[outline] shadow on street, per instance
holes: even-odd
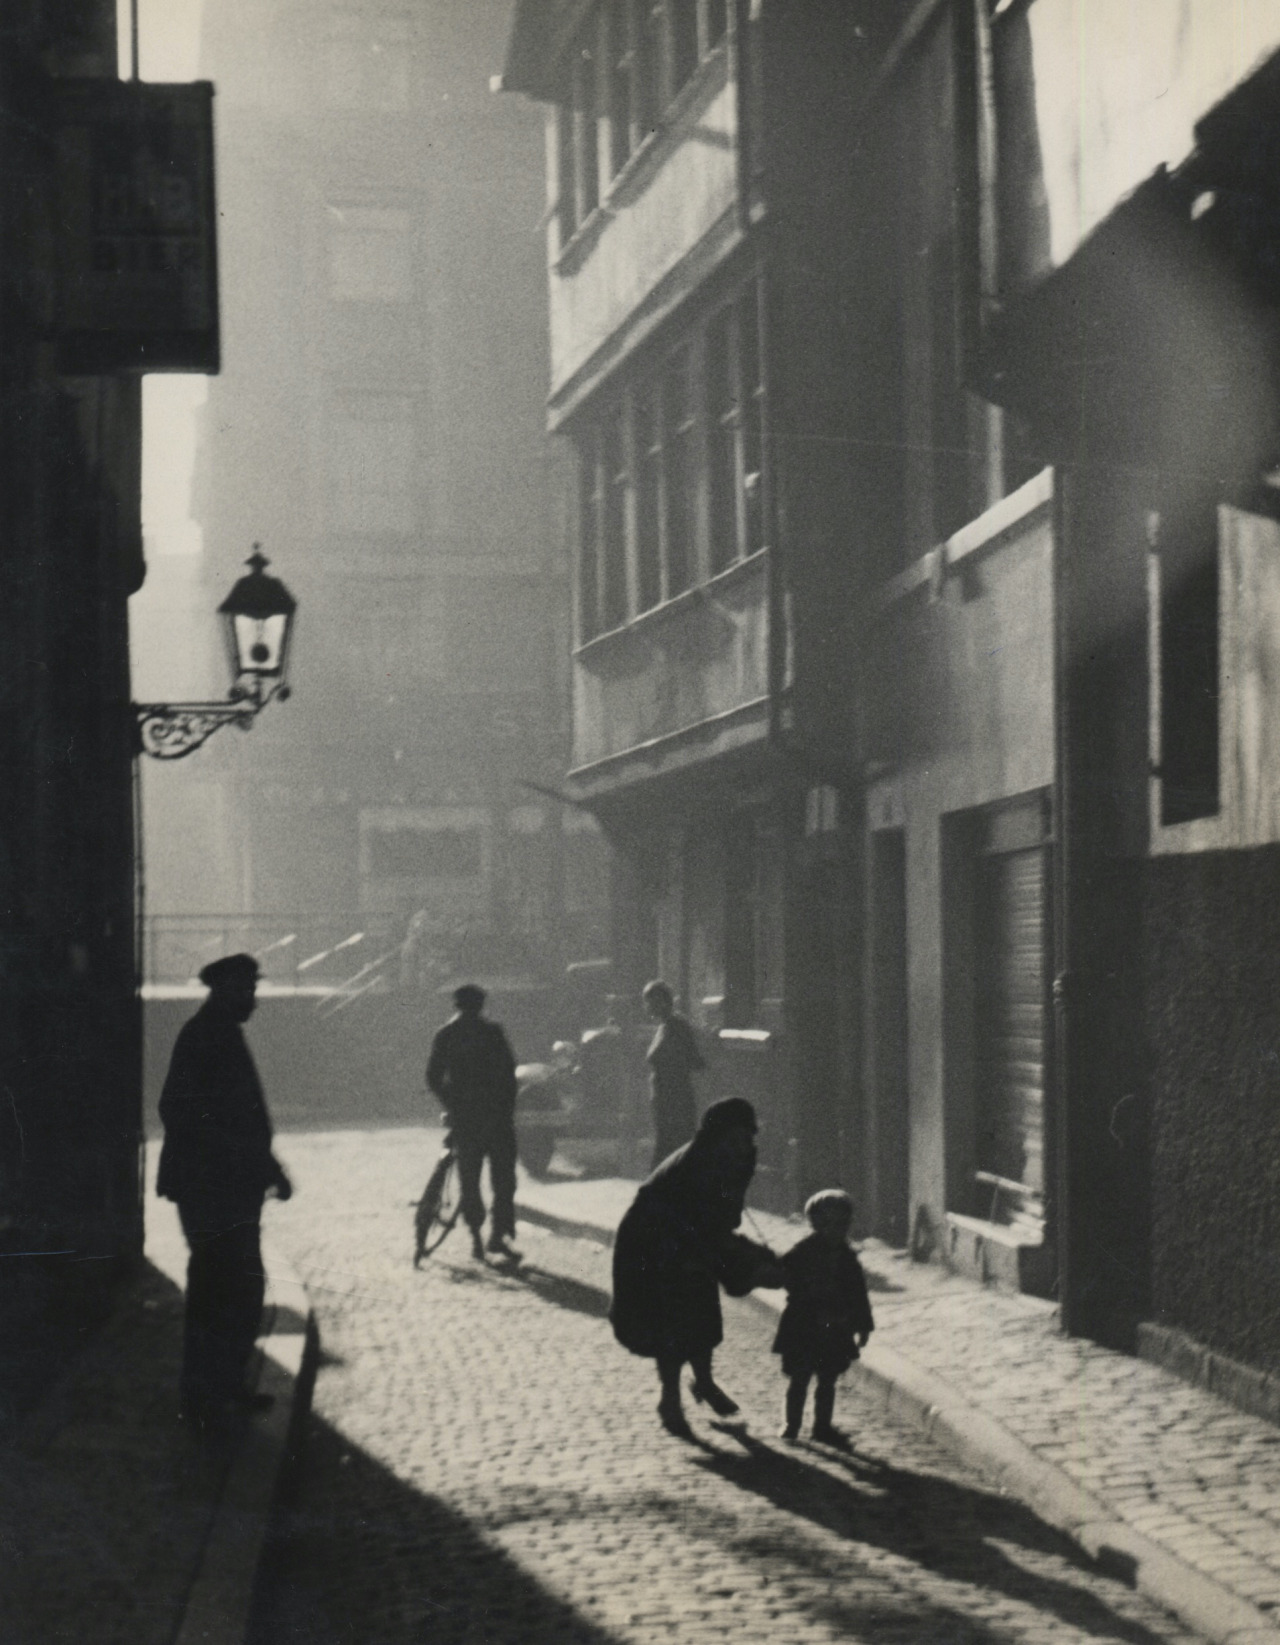
[[[280,1513],[259,1584],[259,1599],[245,1645],[420,1645],[424,1639],[435,1645],[512,1645],[533,1640],[564,1641],[568,1645],[614,1645],[616,1636],[595,1626],[545,1589],[464,1518],[383,1467],[324,1422],[313,1417],[294,1501]]]
[[[1007,1555],[998,1544],[1010,1544],[1034,1555],[1055,1556],[1083,1572],[1098,1570],[1072,1543],[1020,1503],[1000,1494],[962,1485],[946,1477],[901,1469],[866,1453],[846,1456],[825,1452],[822,1457],[844,1471],[840,1478],[800,1456],[764,1443],[740,1428],[733,1433],[743,1450],[699,1455],[695,1460],[743,1490],[760,1495],[785,1512],[807,1520],[840,1537],[885,1550],[950,1580],[976,1585],[1052,1615],[1099,1638],[1137,1645],[1160,1645],[1160,1636],[1121,1616],[1087,1590],[1039,1573]],[[736,1536],[733,1520],[719,1528],[737,1552],[839,1578],[834,1562],[830,1574],[813,1569],[827,1557],[797,1537],[781,1545],[775,1539],[757,1546]],[[868,1625],[841,1601],[837,1607],[840,1625],[859,1629]],[[980,1638],[971,1619],[955,1620],[962,1633],[948,1638]],[[711,1520],[699,1527],[701,1535],[717,1534]],[[828,1622],[838,1620],[824,1601],[821,1613]]]

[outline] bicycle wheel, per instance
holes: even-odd
[[[415,1236],[414,1267],[418,1266],[423,1256],[432,1252],[442,1243],[458,1219],[461,1207],[460,1177],[455,1153],[447,1151],[436,1164],[416,1208],[414,1222]]]

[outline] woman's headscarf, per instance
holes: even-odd
[[[740,1097],[728,1097],[711,1104],[702,1115],[698,1127],[699,1137],[713,1138],[735,1128],[744,1128],[754,1134],[758,1128],[755,1110],[750,1102]]]

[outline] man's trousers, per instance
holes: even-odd
[[[457,1154],[461,1184],[461,1207],[463,1219],[474,1234],[478,1234],[485,1220],[485,1208],[480,1186],[483,1161],[488,1157],[493,1195],[490,1229],[491,1239],[513,1238],[515,1234],[516,1137],[513,1114],[504,1113],[476,1119],[469,1118],[461,1125],[453,1118],[450,1128],[453,1145]]]
[[[248,1363],[260,1323],[266,1284],[260,1246],[260,1223],[256,1215],[227,1227],[211,1229],[197,1225],[180,1205],[180,1217],[189,1248],[183,1360],[180,1397],[183,1410],[195,1416],[211,1414],[243,1394]]]

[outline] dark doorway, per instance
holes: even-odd
[[[869,1198],[868,1217],[871,1230],[894,1245],[906,1245],[909,1220],[909,1130],[906,869],[905,832],[898,829],[873,833],[870,867],[870,1028],[868,1043],[871,1062],[868,1163]]]

